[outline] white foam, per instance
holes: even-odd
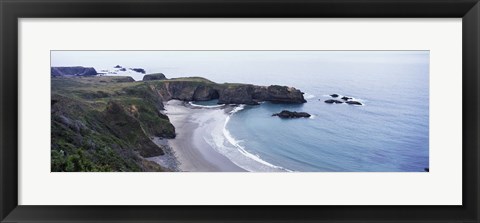
[[[307,93],[305,93],[305,97],[303,98],[308,99],[312,99],[316,97],[315,95]]]
[[[194,104],[193,102],[189,102],[189,105],[193,107],[206,108],[219,108],[225,106],[223,105],[202,105]]]
[[[231,115],[235,113],[244,109],[245,107],[245,105],[244,104],[240,104],[242,105],[237,106],[228,113]],[[227,117],[227,120],[229,120],[229,117]]]

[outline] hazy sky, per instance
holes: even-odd
[[[429,51],[51,51],[51,66],[78,66],[93,67],[99,70],[106,69],[111,71],[116,64],[129,68],[143,68],[149,73],[163,72],[169,77],[188,76],[203,76],[213,78],[217,81],[225,81],[220,74],[242,75],[244,73],[280,74],[297,73],[303,70],[312,70],[311,68],[321,63],[325,67],[336,65],[340,66],[360,64],[386,64],[400,61],[404,64],[415,63],[428,63],[429,57]],[[134,79],[142,79],[139,75],[133,73]]]

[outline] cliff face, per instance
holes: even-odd
[[[145,159],[145,158],[164,154],[165,148],[157,145],[151,141],[151,137],[171,138],[175,137],[175,130],[168,117],[159,111],[162,107],[162,102],[156,92],[141,82],[126,82],[124,77],[95,76],[78,78],[74,77],[52,77],[51,114],[51,168],[52,172],[75,171],[161,171],[169,170]]]
[[[62,76],[93,76],[97,75],[97,71],[94,68],[90,67],[85,67],[77,66],[75,67],[51,67],[51,76],[55,77]]]
[[[267,87],[263,86],[245,85],[241,85],[237,86],[229,86],[220,91],[219,104],[249,104],[254,105],[260,102],[266,101],[276,103],[305,103],[306,101],[303,96],[303,92],[292,87],[273,85]]]
[[[269,101],[275,103],[304,103],[303,93],[295,88],[275,85],[269,86],[258,86],[247,84],[218,84],[200,77],[144,81],[135,81],[128,77],[96,76],[79,78],[74,75],[63,75],[51,77],[51,159],[53,172],[68,171],[164,171],[169,170],[144,158],[162,155],[167,148],[155,144],[151,141],[151,137],[170,138],[175,138],[175,128],[170,122],[167,116],[162,113],[163,108],[163,102],[173,99],[188,101],[200,101],[218,99],[220,104],[244,104],[255,105],[263,101]]]
[[[193,79],[183,78],[183,79],[158,82],[155,84],[155,88],[164,102],[173,99],[188,101],[201,101],[217,99],[219,104],[241,104],[256,105],[260,102],[267,101],[275,103],[305,103],[306,101],[303,96],[303,92],[292,87],[273,85],[267,87],[265,86],[258,86],[246,84],[219,84],[202,79]]]

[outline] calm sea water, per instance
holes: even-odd
[[[251,159],[251,165],[264,165],[263,162],[292,171],[377,171],[381,172],[402,171],[422,171],[429,166],[429,51],[220,51],[114,52],[71,52],[52,53],[52,66],[64,66],[75,65],[92,66],[98,69],[110,69],[117,64],[125,66],[145,68],[148,73],[163,72],[167,77],[202,76],[217,82],[238,82],[265,85],[275,84],[293,86],[305,92],[306,104],[292,105],[264,103],[258,106],[246,106],[231,115],[225,126],[228,139],[258,159]],[[333,93],[353,97],[365,106],[356,106],[344,104],[328,104],[324,103]],[[312,117],[299,119],[281,119],[270,115],[286,109],[311,113]],[[135,79],[140,79],[144,75],[132,73]],[[215,102],[206,102],[198,104],[210,104]],[[96,60],[91,60],[92,54]]]

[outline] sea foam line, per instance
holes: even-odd
[[[223,104],[219,105],[201,105],[195,104],[191,102],[189,102],[189,106],[190,105],[194,107],[205,108],[219,108],[224,106]]]
[[[312,99],[316,97],[315,95],[307,93],[305,93],[305,99]]]

